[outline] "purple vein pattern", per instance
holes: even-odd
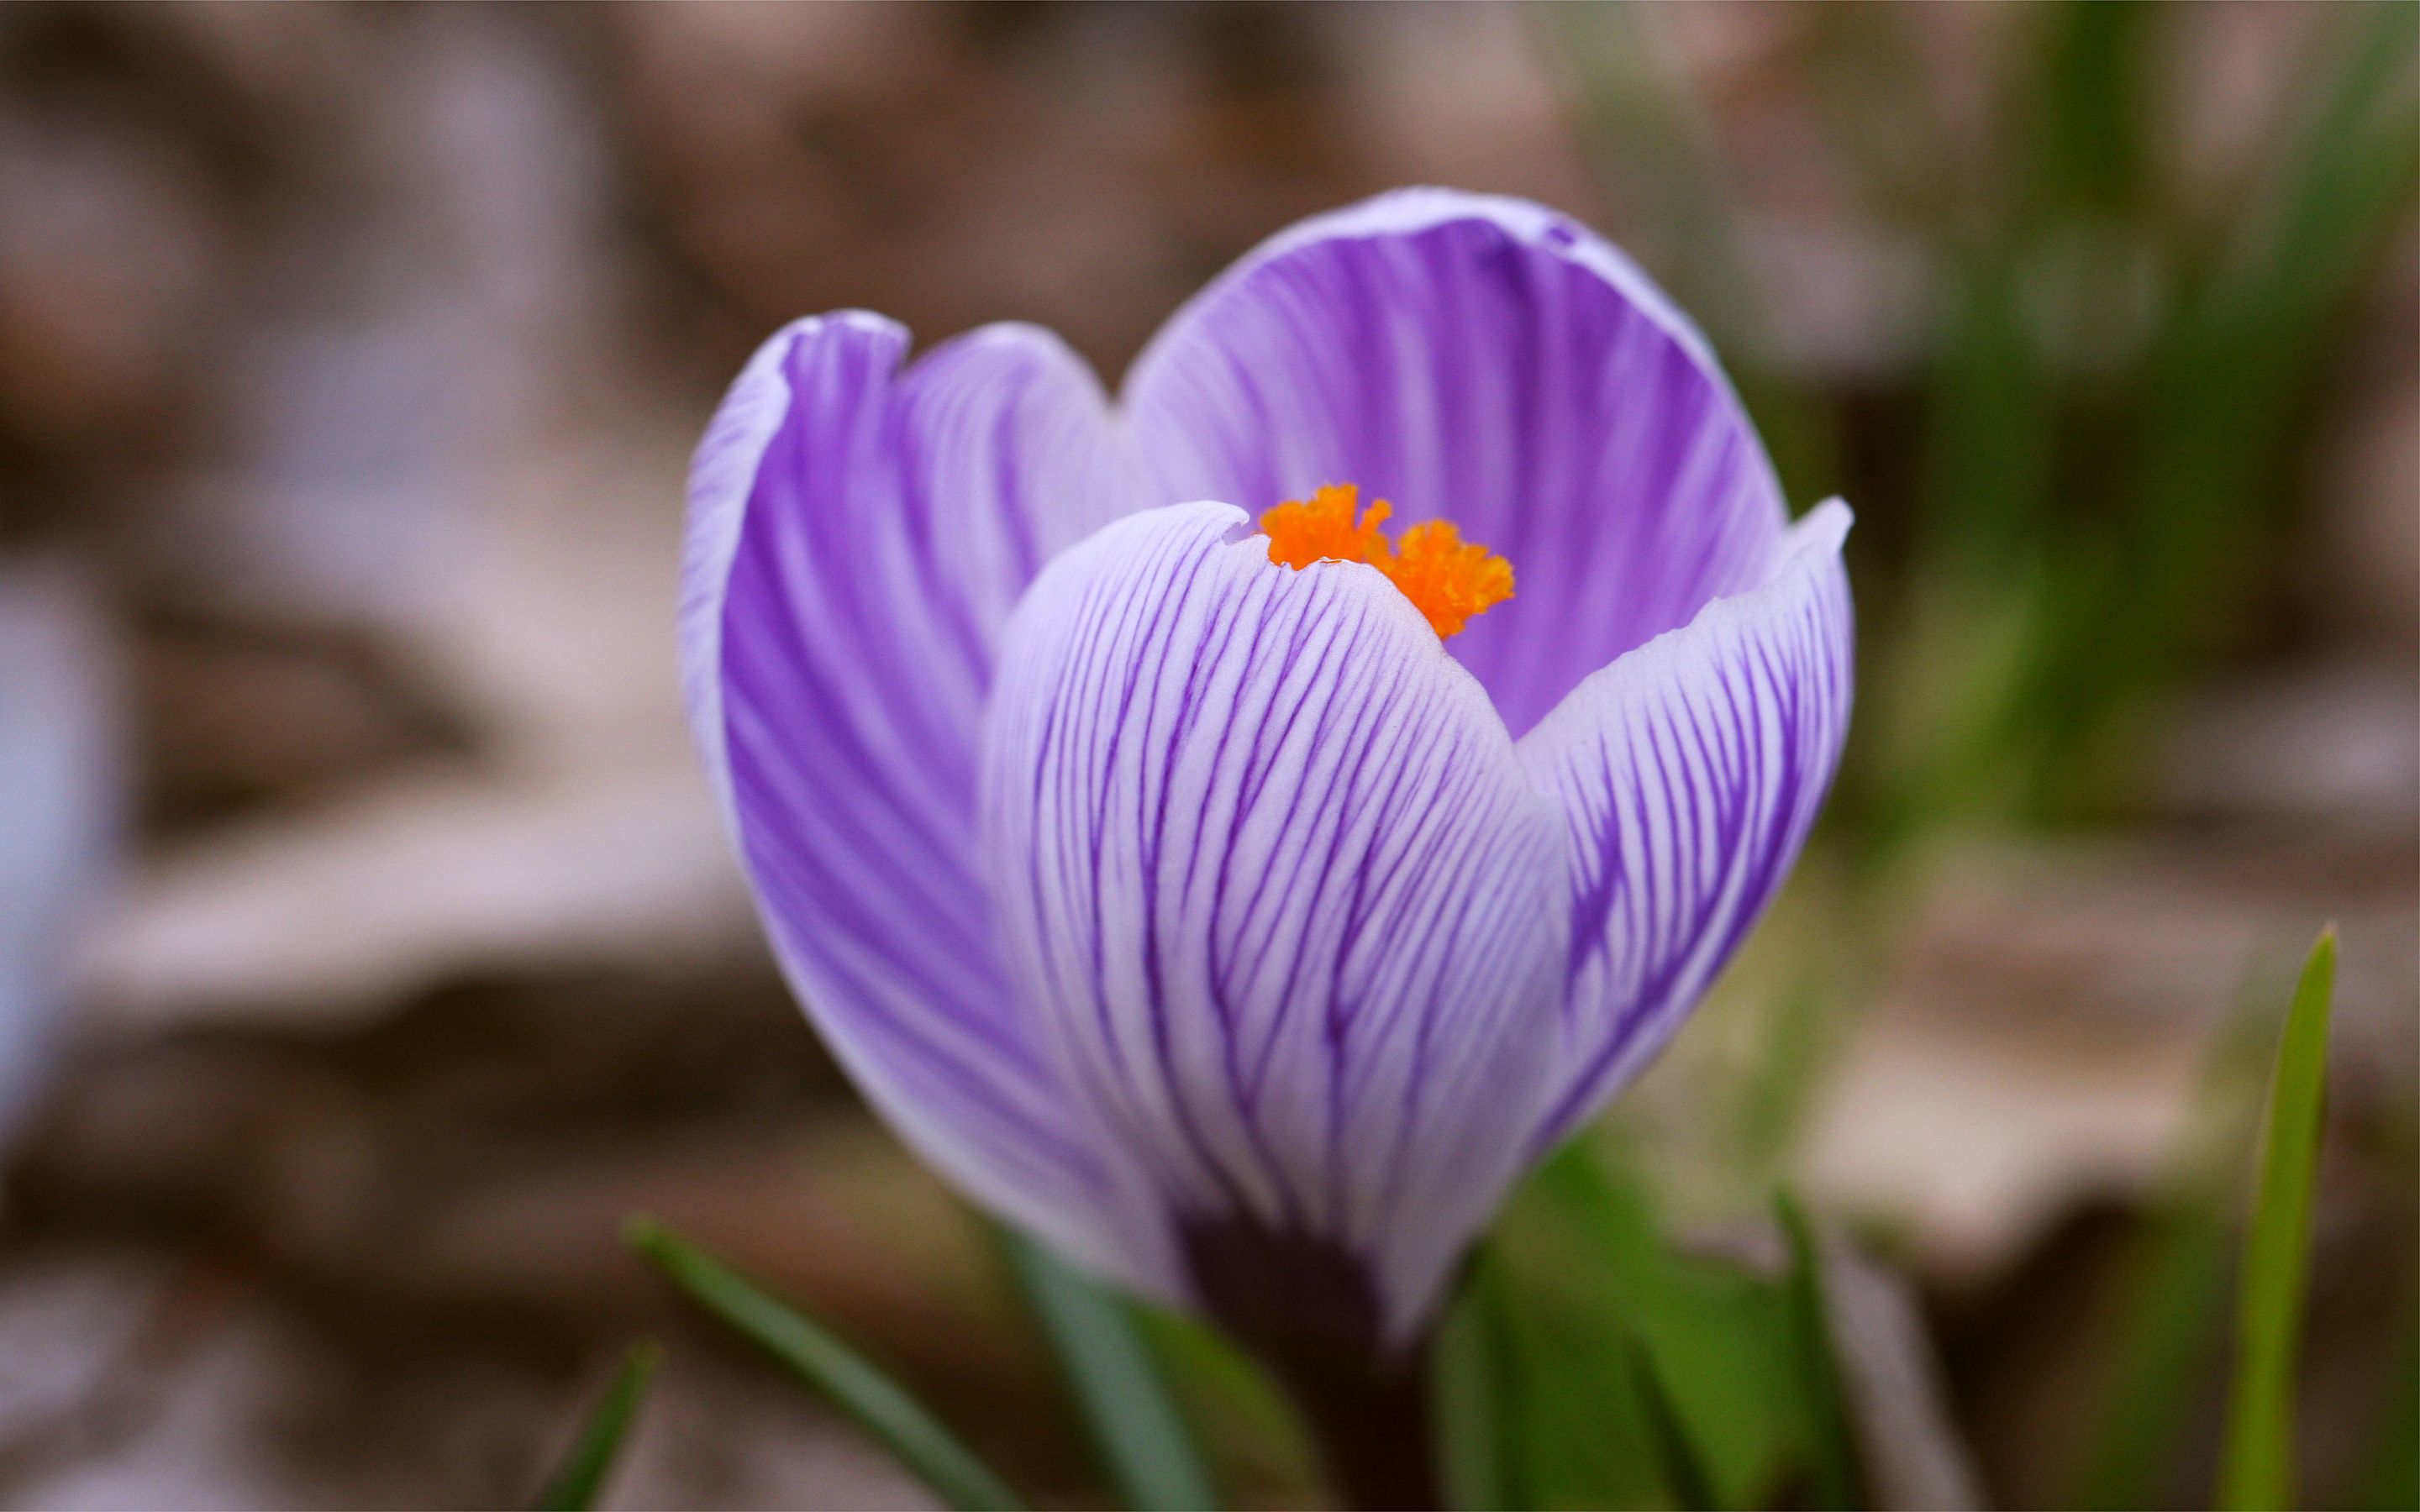
[[[1411,604],[1375,570],[1274,571],[1241,510],[1207,502],[1146,512],[1109,528],[1053,565],[1029,594],[1009,633],[987,744],[985,806],[995,894],[1032,1001],[1052,1027],[1079,1095],[1149,1160],[1155,1187],[1190,1222],[1232,1213],[1271,1232],[1320,1235],[1373,1259],[1389,1290],[1425,1296],[1490,1209],[1527,1143],[1528,1122],[1501,1113],[1535,1105],[1552,1063],[1550,1024],[1563,987],[1559,813],[1525,777],[1500,717]]]
[[[1709,605],[1687,628],[1659,637],[1590,677],[1521,742],[1520,757],[1540,789],[1556,794],[1566,825],[1572,929],[1557,1093],[1532,1140],[1540,1154],[1645,1067],[1727,961],[1789,870],[1819,810],[1846,730],[1852,681],[1852,609],[1838,552],[1850,522],[1846,505],[1830,501],[1792,530],[1780,570],[1767,585]]]
[[[1338,481],[1393,502],[1398,522],[1446,517],[1515,565],[1518,596],[1470,625],[1449,648],[1481,679],[1515,736],[1528,731],[1582,679],[1656,634],[1685,625],[1705,603],[1761,581],[1787,517],[1767,457],[1697,333],[1626,258],[1568,219],[1534,206],[1445,193],[1415,191],[1384,197],[1297,226],[1243,260],[1174,317],[1138,363],[1125,393],[1139,445],[1171,499],[1218,499],[1254,511]]]
[[[1424,189],[1388,194],[1281,232],[1181,310],[1136,365],[1116,405],[1057,340],[1030,327],[987,327],[905,364],[906,332],[858,312],[799,321],[767,343],[715,416],[693,466],[682,608],[683,670],[696,736],[783,967],[835,1053],[901,1134],[978,1201],[1125,1284],[1177,1301],[1199,1297],[1179,1235],[1225,1222],[1343,1252],[1364,1267],[1397,1337],[1416,1332],[1456,1258],[1522,1167],[1635,1078],[1719,971],[1786,875],[1828,788],[1849,717],[1853,626],[1837,501],[1791,525],[1763,451],[1699,334],[1620,253],[1561,215],[1527,203]],[[1519,594],[1442,645],[1386,579],[1361,564],[1273,565],[1249,518],[1332,481],[1392,500],[1399,522],[1443,516],[1513,562]]]
[[[1138,1285],[1166,1285],[1166,1261],[1131,1257],[1158,1219],[1128,1212],[1140,1193],[1117,1150],[1071,1111],[998,952],[975,839],[980,728],[1001,627],[1039,565],[1110,517],[1126,491],[1114,478],[1105,400],[1088,370],[1047,332],[994,327],[938,348],[903,375],[907,332],[876,316],[849,313],[799,322],[767,343],[727,398],[693,465],[683,594],[685,672],[697,737],[726,807],[775,951],[841,1062],[923,1154],[985,1204]]]

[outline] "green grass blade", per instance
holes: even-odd
[[[1200,1512],[1219,1504],[1191,1433],[1125,1304],[1023,1235],[1003,1228],[1000,1237],[1009,1265],[1062,1365],[1084,1422],[1117,1490],[1133,1512]]]
[[[1443,1481],[1458,1505],[1534,1507],[1708,1505],[1730,1508],[1766,1505],[1804,1479],[1812,1451],[1793,1319],[1780,1282],[1742,1259],[1678,1245],[1667,1236],[1648,1183],[1617,1149],[1593,1137],[1574,1142],[1523,1184],[1483,1245],[1470,1282],[1437,1343],[1439,1446],[1449,1451]]]
[[[622,1452],[660,1360],[660,1350],[651,1341],[641,1341],[629,1347],[608,1387],[592,1409],[574,1440],[530,1504],[538,1512],[582,1512],[595,1505]]]
[[[1842,1382],[1823,1288],[1822,1262],[1810,1220],[1793,1195],[1784,1190],[1775,1197],[1776,1217],[1787,1242],[1791,1260],[1787,1287],[1803,1377],[1802,1386],[1814,1420],[1811,1504],[1822,1509],[1845,1509],[1862,1505],[1860,1453]]]
[[[2288,1507],[2293,1500],[2293,1400],[2307,1272],[2315,1175],[2325,1090],[2327,1048],[2336,950],[2333,927],[2321,933],[2306,963],[2290,1006],[2274,1070],[2261,1140],[2257,1186],[2239,1281],[2236,1360],[2220,1495],[2221,1505],[2242,1512]]]
[[[1525,1505],[1514,1473],[1507,1417],[1512,1405],[1500,1273],[1483,1247],[1470,1264],[1465,1284],[1438,1326],[1431,1356],[1431,1411],[1438,1479],[1447,1505],[1467,1512],[1497,1512]]]
[[[1326,1468],[1295,1403],[1261,1363],[1217,1327],[1195,1316],[1158,1308],[1138,1308],[1135,1320],[1202,1448],[1205,1460],[1218,1469],[1218,1483],[1235,1502],[1251,1506],[1318,1505],[1326,1489]]]
[[[649,1217],[638,1216],[626,1223],[625,1239],[679,1289],[816,1390],[894,1456],[942,1500],[962,1512],[1013,1512],[1024,1505],[1020,1498],[917,1399],[833,1332],[804,1316],[721,1260]]]
[[[1682,1425],[1680,1415],[1650,1349],[1635,1339],[1629,1353],[1644,1420],[1656,1448],[1666,1483],[1680,1512],[1708,1512],[1723,1504],[1714,1492],[1706,1468]]]

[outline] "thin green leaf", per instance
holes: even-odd
[[[1512,1407],[1499,1266],[1483,1251],[1472,1260],[1464,1287],[1439,1324],[1431,1350],[1431,1407],[1438,1481],[1448,1505],[1467,1512],[1486,1512],[1523,1505],[1512,1461],[1506,1417]]]
[[[1683,1426],[1652,1352],[1643,1342],[1634,1341],[1630,1357],[1644,1416],[1657,1450],[1666,1483],[1682,1512],[1708,1512],[1720,1505],[1707,1472]]]
[[[1778,1282],[1735,1261],[1675,1249],[1664,1238],[1643,1182],[1594,1140],[1581,1140],[1554,1158],[1520,1190],[1485,1245],[1466,1301],[1485,1300],[1485,1334],[1495,1355],[1441,1382],[1493,1407],[1481,1427],[1495,1428],[1500,1483],[1492,1496],[1449,1468],[1445,1483],[1470,1504],[1616,1507],[1664,1506],[1687,1498],[1720,1506],[1764,1505],[1802,1474],[1810,1432],[1786,1299]],[[1703,1485],[1671,1484],[1671,1455],[1658,1432],[1679,1436]],[[1659,1430],[1635,1358],[1644,1350],[1670,1420]]]
[[[657,1344],[644,1340],[630,1346],[607,1388],[592,1409],[576,1436],[530,1504],[539,1512],[582,1512],[595,1505],[624,1448],[661,1356]]]
[[[1648,1350],[1678,1426],[1705,1473],[1714,1504],[1743,1507],[1767,1503],[1806,1452],[1808,1419],[1799,1394],[1784,1296],[1777,1283],[1736,1262],[1678,1250],[1666,1237],[1644,1180],[1607,1147],[1583,1146],[1572,1161],[1550,1169],[1543,1186],[1575,1249],[1603,1279],[1596,1296],[1604,1324]]]
[[[1670,1504],[1629,1355],[1637,1300],[1629,1294],[1622,1246],[1607,1242],[1602,1179],[1590,1151],[1580,1142],[1554,1158],[1520,1191],[1487,1243],[1485,1259],[1500,1271],[1499,1313],[1505,1366],[1502,1412],[1511,1477],[1523,1494],[1518,1504],[1544,1508],[1648,1508]]]
[[[824,1396],[894,1456],[942,1500],[962,1512],[1014,1512],[1024,1504],[1019,1497],[930,1412],[889,1375],[829,1329],[801,1314],[719,1258],[649,1217],[635,1216],[626,1223],[625,1240],[681,1290]]]
[[[2336,950],[2334,926],[2322,932],[2304,966],[2285,1026],[2264,1121],[2257,1188],[2239,1280],[2236,1364],[2221,1486],[2221,1504],[2242,1512],[2288,1507],[2293,1501],[2293,1400],[2307,1272],[2314,1185],[2326,1082],[2326,1057]]]
[[[1787,1283],[1802,1375],[1802,1388],[1815,1420],[1811,1504],[1826,1510],[1859,1506],[1863,1476],[1854,1427],[1851,1422],[1823,1289],[1821,1260],[1810,1222],[1792,1194],[1784,1191],[1775,1196],[1776,1216],[1790,1249],[1791,1268]]]
[[[1191,1433],[1125,1304],[1023,1235],[1003,1228],[1000,1238],[1009,1265],[1055,1352],[1105,1467],[1125,1502],[1137,1512],[1198,1512],[1219,1504]]]
[[[1201,1319],[1157,1307],[1138,1307],[1135,1319],[1211,1463],[1217,1465],[1234,1500],[1245,1504],[1287,1506],[1314,1504],[1325,1493],[1325,1468],[1293,1399],[1238,1343]]]

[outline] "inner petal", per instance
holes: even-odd
[[[1474,620],[1444,648],[1481,679],[1512,734],[1523,735],[1581,681],[1628,650],[1689,623],[1707,603],[1765,581],[1788,517],[1764,454],[1699,336],[1634,265],[1566,215],[1520,201],[1433,190],[1400,191],[1285,231],[1247,258],[1170,321],[1127,378],[1122,408],[1156,498],[1235,500],[1257,511],[1342,479],[1391,501],[1399,520],[1447,517],[1517,565],[1519,600]]]
[[[1392,513],[1386,499],[1374,500],[1365,512],[1358,510],[1356,485],[1322,485],[1309,501],[1288,501],[1263,514],[1259,524],[1269,538],[1269,561],[1298,570],[1322,561],[1359,562],[1378,568],[1421,612],[1442,640],[1461,632],[1467,621],[1514,594],[1512,563],[1479,544],[1463,542],[1457,528],[1448,520],[1431,520],[1409,528],[1397,547],[1379,529]]]

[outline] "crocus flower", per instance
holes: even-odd
[[[1850,711],[1852,620],[1838,501],[1792,524],[1768,459],[1699,332],[1621,253],[1559,213],[1516,200],[1414,189],[1308,221],[1269,239],[1173,316],[1111,400],[1084,363],[1044,330],[992,325],[907,362],[908,332],[863,312],[808,317],[775,334],[742,373],[703,440],[692,471],[681,632],[694,730],[783,968],[837,1057],[901,1136],[981,1204],[1135,1289],[1209,1309],[1301,1376],[1326,1358],[1386,1359],[1418,1340],[1453,1266],[1516,1176],[1633,1079],[1673,1032],[1781,883],[1828,788]]]

